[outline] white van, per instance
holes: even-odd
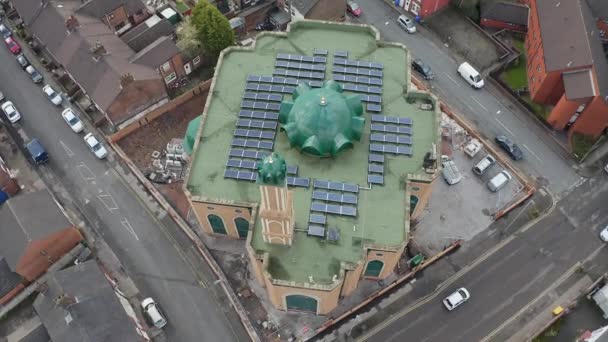
[[[488,187],[490,191],[495,192],[499,191],[502,188],[508,183],[508,181],[512,179],[512,177],[507,171],[503,170],[498,174],[491,179],[490,180],[487,184],[487,188]]]
[[[477,70],[472,67],[469,63],[465,62],[459,66],[457,70],[461,77],[467,81],[473,88],[479,89],[484,86],[484,82],[481,76]]]
[[[443,167],[442,173],[445,180],[449,185],[453,185],[458,183],[462,180],[462,176],[456,165],[453,160],[449,160],[442,163]]]
[[[473,168],[473,172],[479,176],[481,176],[492,166],[493,166],[496,162],[495,158],[490,155],[487,155],[476,164]]]
[[[397,20],[399,25],[409,33],[411,34],[416,32],[416,27],[413,21],[405,16],[404,15],[400,15]]]

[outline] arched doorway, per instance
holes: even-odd
[[[209,223],[214,233],[225,235],[227,235],[227,232],[223,221],[219,216],[212,214],[211,214],[207,216]]]
[[[286,304],[287,310],[299,311],[304,312],[308,312],[316,314],[317,310],[318,303],[316,299],[308,296],[302,295],[287,295],[286,298]]]
[[[234,221],[240,239],[241,238],[246,238],[248,234],[249,228],[249,222],[245,219],[240,217],[236,217]]]
[[[373,260],[369,262],[368,262],[364,275],[364,276],[369,277],[378,277],[380,274],[383,268],[384,264],[382,261],[378,260]]]

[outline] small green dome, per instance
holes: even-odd
[[[202,114],[189,122],[184,139],[184,151],[189,155],[191,155],[193,150],[197,132],[201,122]]]
[[[287,165],[284,159],[280,155],[273,153],[260,160],[257,164],[257,180],[258,184],[281,186],[285,185],[285,181],[287,170]]]
[[[293,93],[294,101],[283,101],[281,105],[279,120],[282,125],[281,130],[285,131],[292,147],[297,147],[302,152],[321,157],[334,156],[344,150],[353,146],[353,141],[359,141],[366,121],[362,116],[363,112],[363,105],[358,95],[345,96],[341,87],[338,83],[330,80],[325,82],[323,87],[314,89],[305,84],[300,84]]]

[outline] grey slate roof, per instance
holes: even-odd
[[[15,288],[19,284],[23,281],[17,273],[13,272],[4,257],[0,256],[0,297],[2,297]]]
[[[94,260],[90,260],[81,264],[56,272],[48,278],[46,290],[40,293],[34,302],[35,309],[53,341],[70,342],[140,341],[135,329],[135,323],[127,316],[114,291]]]
[[[292,2],[291,0],[291,5],[295,7],[301,14],[305,16],[316,4],[319,0],[293,0]]]
[[[0,255],[4,256],[9,266],[14,271],[17,263],[29,242],[35,240],[40,239],[60,230],[62,230],[72,226],[64,214],[56,204],[47,190],[42,190],[37,192],[25,193],[13,197],[6,201],[0,209]]]
[[[516,3],[500,1],[496,2],[489,2],[481,2],[481,18],[496,20],[514,24],[528,26],[529,7],[525,5]]]
[[[565,93],[568,100],[584,99],[585,98],[592,97],[597,95],[595,91],[592,72],[591,73],[591,69],[586,69],[563,73],[562,76],[564,84]]]
[[[164,36],[159,38],[154,42],[150,44],[136,54],[131,60],[132,62],[144,65],[153,66],[158,66],[168,61],[172,57],[178,53],[179,51],[177,47],[170,37]]]
[[[120,39],[136,52],[140,51],[160,37],[172,35],[174,32],[174,27],[169,21],[156,15],[152,15],[152,16],[127,32],[120,37]]]

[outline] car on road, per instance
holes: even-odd
[[[602,241],[607,242],[608,242],[608,224],[600,233],[600,237]]]
[[[8,37],[4,39],[5,43],[11,52],[12,53],[15,55],[21,53],[21,48],[19,44],[11,37]]]
[[[412,69],[422,75],[424,79],[429,80],[433,79],[435,75],[430,67],[430,66],[423,62],[420,58],[417,58],[413,60],[412,65]]]
[[[24,69],[30,64],[28,60],[24,55],[25,54],[19,54],[16,58],[18,62],[22,69]]]
[[[54,105],[59,106],[62,102],[62,98],[51,86],[47,84],[42,89],[42,90],[47,97]]]
[[[347,1],[347,11],[356,17],[359,17],[362,13],[362,11],[358,4],[352,1]]]
[[[475,89],[481,89],[484,85],[484,81],[481,76],[479,72],[471,65],[467,62],[463,62],[457,69],[458,74],[470,85]]]
[[[43,78],[43,77],[32,65],[28,65],[25,69],[26,71],[30,76],[34,83],[38,83],[42,82]]]
[[[152,298],[148,297],[141,302],[141,306],[147,320],[148,320],[158,329],[163,328],[167,323],[167,321],[158,305]]]
[[[3,38],[7,38],[12,36],[12,31],[5,26],[4,24],[0,24],[0,34],[1,34]]]
[[[102,159],[106,157],[108,153],[106,149],[93,134],[94,133],[89,133],[85,135],[84,140],[87,145],[92,152],[94,153],[97,158]]]
[[[42,145],[39,140],[34,138],[26,144],[26,149],[34,162],[38,164],[42,164],[48,162],[49,158],[48,154]]]
[[[20,113],[11,101],[6,101],[6,102],[2,104],[1,108],[3,112],[4,112],[6,116],[11,123],[15,123],[21,119]]]
[[[82,122],[74,112],[71,108],[67,108],[62,112],[62,116],[65,121],[74,132],[77,133],[81,132],[83,130],[84,126]]]
[[[397,20],[399,25],[409,33],[412,34],[416,32],[416,27],[413,21],[405,16],[404,15],[400,15]]]
[[[498,145],[515,161],[523,159],[523,153],[517,144],[516,144],[511,140],[505,136],[501,135],[496,137],[495,136],[495,140]]]
[[[453,310],[460,305],[465,302],[470,298],[470,294],[466,288],[462,287],[463,288],[460,288],[443,300],[443,303],[447,310],[451,311]]]

